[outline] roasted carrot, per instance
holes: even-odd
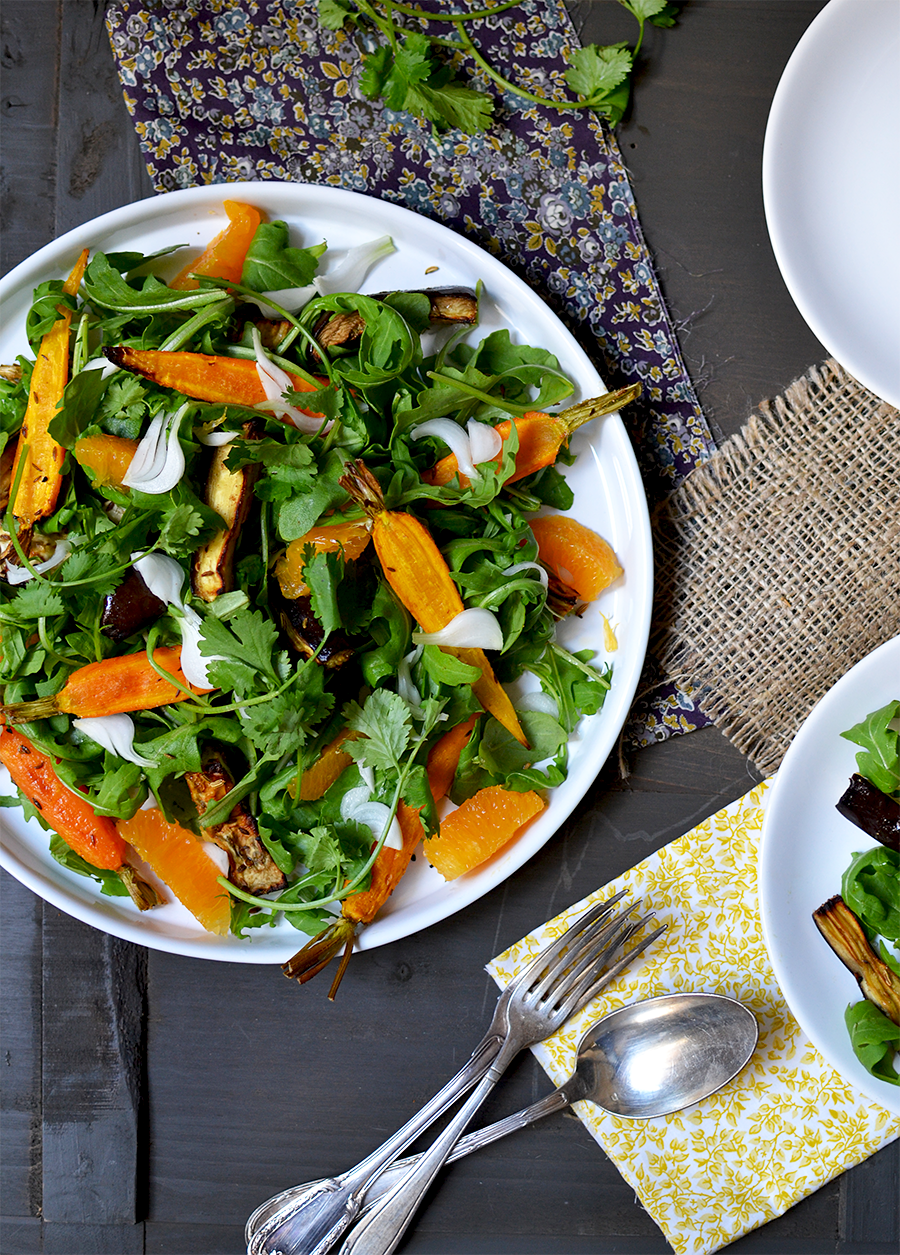
[[[254,207],[244,203],[226,200],[224,206],[230,224],[216,235],[198,259],[187,264],[169,284],[170,288],[181,290],[195,289],[200,285],[196,279],[190,278],[191,274],[211,276],[236,283],[240,281],[246,255],[255,233],[263,218],[261,212]]]
[[[352,953],[353,944],[358,928],[372,921],[403,876],[417,846],[424,835],[418,808],[411,808],[401,801],[397,810],[397,818],[403,839],[402,851],[383,846],[372,867],[370,885],[368,889],[352,895],[343,902],[341,916],[282,966],[285,975],[302,983],[309,981],[343,950],[342,959],[329,993],[329,1000],[334,999]]]
[[[117,873],[137,906],[142,910],[158,905],[159,899],[154,889],[126,863],[127,847],[111,818],[96,815],[86,799],[65,786],[55,772],[49,758],[38,750],[17,730],[0,725],[0,759],[14,782],[48,824],[74,852],[95,868],[113,871]]]
[[[28,553],[32,529],[36,523],[50,516],[55,508],[62,480],[62,468],[66,452],[50,435],[49,427],[68,380],[69,364],[69,337],[72,314],[69,309],[59,308],[60,317],[42,339],[31,377],[29,395],[12,470],[12,483],[16,480],[20,461],[24,460],[13,508],[22,547]],[[62,289],[69,297],[77,295],[87,262],[89,250],[84,249]]]
[[[255,360],[201,354],[183,351],[139,350],[124,346],[113,346],[103,351],[110,361],[161,386],[174,389],[186,396],[199,400],[252,407],[266,400],[266,395],[258,374]],[[288,372],[292,389],[298,392],[315,391],[317,386],[299,375]],[[320,416],[310,411],[302,411],[316,417]]]
[[[426,769],[431,792],[436,803],[446,796],[451,786],[458,767],[462,752],[468,743],[479,717],[477,713],[464,721],[454,726],[433,745],[428,755]]]
[[[512,483],[555,463],[562,447],[579,427],[600,416],[617,410],[637,397],[641,391],[641,384],[636,384],[575,405],[555,415],[537,411],[528,411],[520,418],[500,422],[496,428],[504,443],[508,440],[514,425],[518,436],[518,445],[514,471],[505,482]],[[450,483],[458,472],[457,456],[451,453],[438,461],[435,466],[423,474],[423,479],[430,484],[440,486]],[[459,482],[462,488],[469,487],[469,479],[460,473]],[[502,448],[495,459],[499,465],[503,452]]]
[[[386,580],[401,602],[426,633],[438,632],[465,608],[444,558],[427,529],[410,514],[386,509],[379,485],[362,462],[356,460],[338,482],[366,511],[373,520],[373,540]],[[482,672],[472,689],[484,708],[491,714],[524,746],[527,742],[511,701],[495,677],[489,662],[481,648],[443,648]]]
[[[60,712],[84,718],[146,710],[184,700],[189,695],[167,680],[163,679],[151,665],[145,652],[105,659],[87,665],[72,672],[63,687],[57,694],[27,702],[0,706],[0,714],[17,723],[49,717]],[[188,683],[180,668],[181,646],[156,649],[153,655],[156,664],[188,688]]]

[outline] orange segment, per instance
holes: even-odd
[[[259,210],[247,204],[226,200],[223,204],[230,223],[210,243],[200,257],[188,263],[169,285],[170,289],[191,290],[199,287],[198,281],[189,277],[193,273],[211,276],[239,283],[247,252],[263,216]]]
[[[357,738],[360,734],[346,727],[326,746],[318,760],[301,776],[299,798],[306,801],[319,800],[336,781],[353,760],[351,756],[343,747],[345,741]]]
[[[117,822],[119,833],[172,891],[178,899],[207,930],[218,935],[227,935],[230,924],[230,899],[228,893],[217,881],[221,871],[205,851],[201,843],[193,834],[176,823],[168,823],[159,809],[137,810],[131,819]]]
[[[425,840],[424,851],[429,861],[446,880],[452,880],[478,866],[509,841],[527,822],[544,809],[546,802],[535,792],[514,792],[499,786],[490,786],[476,793],[442,821],[439,836]]]
[[[295,599],[307,594],[309,590],[303,580],[303,553],[306,546],[311,545],[319,552],[343,553],[344,560],[354,560],[360,557],[370,540],[371,534],[366,520],[317,525],[299,539],[291,542],[276,565],[275,573],[284,596],[289,599]]]
[[[138,448],[138,441],[111,435],[94,435],[80,438],[76,443],[73,451],[76,461],[84,468],[92,472],[98,485],[112,485],[122,488],[122,481]]]
[[[540,561],[552,571],[561,582],[573,589],[583,601],[590,602],[623,573],[613,550],[601,536],[569,516],[550,515],[531,520],[530,526],[538,546]]]

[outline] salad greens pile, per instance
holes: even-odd
[[[900,940],[900,852],[883,844],[855,853],[843,875],[841,893],[845,903],[858,919],[873,950],[887,967],[900,978],[900,956],[896,947]],[[900,700],[893,700],[841,735],[863,749],[856,756],[858,773],[888,797],[900,802]],[[860,1061],[873,1076],[900,1086],[900,1078],[894,1065],[895,1054],[900,1050],[900,1026],[871,1001],[865,999],[846,1008],[845,1018],[854,1052]]]
[[[498,462],[484,462],[470,487],[430,485],[422,476],[447,450],[436,437],[413,439],[412,429],[434,417],[488,424],[557,405],[574,390],[552,353],[515,342],[504,328],[470,345],[459,332],[428,337],[429,297],[421,292],[313,294],[295,315],[272,294],[310,285],[327,247],[292,248],[284,222],[260,224],[238,284],[201,277],[195,290],[172,289],[157,274],[166,254],[98,252],[89,259],[80,299],[65,296],[57,279],[39,285],[26,322],[32,354],[64,305],[73,310],[71,373],[50,433],[69,452],[56,512],[37,529],[30,557],[17,542],[11,508],[7,507],[0,589],[2,702],[21,703],[59,693],[73,671],[98,660],[181,645],[187,609],[199,618],[199,646],[212,690],[133,715],[135,762],[101,746],[61,713],[27,724],[27,737],[53,760],[63,784],[85,796],[98,814],[125,820],[147,804],[200,835],[200,815],[184,782],[210,745],[223,750],[235,779],[233,790],[202,813],[203,830],[222,822],[241,798],[254,814],[263,844],[288,882],[284,891],[263,898],[230,885],[234,933],[284,920],[312,935],[333,920],[334,903],[365,887],[383,840],[341,808],[345,794],[364,785],[393,814],[401,800],[418,809],[427,835],[436,833],[439,821],[424,767],[428,750],[442,734],[481,708],[471,689],[475,670],[435,645],[412,646],[413,621],[385,581],[370,546],[358,560],[306,546],[303,576],[324,641],[346,638],[350,660],[334,669],[296,650],[284,630],[284,597],[274,573],[280,556],[318,523],[364,518],[339,482],[349,459],[361,458],[379,482],[388,510],[418,513],[442,550],[466,606],[490,608],[502,627],[503,647],[491,660],[502,684],[532,673],[547,698],[518,713],[531,747],[526,751],[493,717],[481,717],[465,751],[449,796],[458,803],[490,783],[514,790],[549,789],[565,779],[568,739],[582,715],[598,712],[610,685],[610,668],[561,648],[538,569],[528,517],[544,505],[567,510],[573,493],[554,465],[504,488],[516,454],[515,429]],[[254,335],[278,327],[267,360],[307,381],[313,391],[287,394],[284,400],[324,417],[306,431],[263,407],[199,401],[107,364],[104,348],[162,349],[259,360]],[[211,434],[228,432],[228,469],[254,468],[253,508],[240,533],[231,588],[208,603],[191,595],[191,564],[197,549],[222,529],[222,520],[204,497]],[[155,418],[186,407],[176,430],[185,470],[169,492],[119,487],[80,465],[72,450],[88,437],[142,438]],[[117,641],[104,628],[104,611],[138,558],[164,555],[184,572],[183,604],[169,603],[148,627]],[[346,745],[354,761],[319,801],[301,800],[301,778],[340,731],[348,727],[362,735]],[[25,410],[33,361],[23,355],[20,379],[0,379],[0,446],[14,446]],[[313,335],[324,315],[359,314],[365,327],[357,343],[324,352]],[[96,878],[105,894],[125,893],[117,876],[90,867],[54,836],[50,850],[65,866]],[[42,820],[25,796],[3,800]]]

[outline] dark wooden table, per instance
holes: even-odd
[[[246,1215],[275,1189],[350,1166],[387,1135],[453,1073],[482,1033],[495,997],[483,962],[523,934],[745,792],[759,775],[716,729],[711,728],[638,752],[625,782],[609,764],[571,819],[540,854],[488,898],[416,936],[355,958],[334,1006],[320,985],[299,989],[274,968],[195,961],[132,947],[79,924],[3,876],[3,1141],[3,1254],[238,1255]],[[796,312],[774,262],[765,227],[759,179],[767,112],[783,66],[823,0],[691,0],[674,32],[651,33],[632,117],[619,131],[643,222],[700,396],[720,437],[738,430],[754,406],[827,355]],[[117,80],[98,0],[4,0],[2,265],[5,271],[54,237],[100,213],[152,194]],[[574,1118],[554,1117],[448,1169],[401,1247],[412,1255],[648,1255],[670,1249],[617,1171]],[[894,1144],[733,1247],[778,1255],[895,1255],[898,1147]],[[485,1114],[492,1119],[549,1091],[549,1082],[528,1056],[512,1069]],[[571,4],[587,41],[631,37],[611,0]]]

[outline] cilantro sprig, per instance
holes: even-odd
[[[591,109],[615,125],[622,119],[629,102],[632,73],[643,42],[646,22],[659,27],[673,27],[680,6],[670,0],[617,0],[638,21],[638,35],[633,48],[627,42],[585,46],[574,52],[563,77],[575,98],[560,99],[539,95],[501,75],[484,57],[469,32],[470,25],[515,7],[519,0],[505,0],[480,10],[439,12],[394,0],[318,0],[318,17],[322,26],[332,31],[355,26],[382,41],[373,51],[364,54],[360,88],[369,99],[381,99],[391,110],[408,112],[438,130],[454,128],[470,134],[486,131],[491,124],[495,104],[490,96],[460,80],[444,57],[465,55],[498,87],[534,104],[558,111]],[[452,25],[456,39],[402,26],[396,19],[398,15],[427,27],[431,24]]]

